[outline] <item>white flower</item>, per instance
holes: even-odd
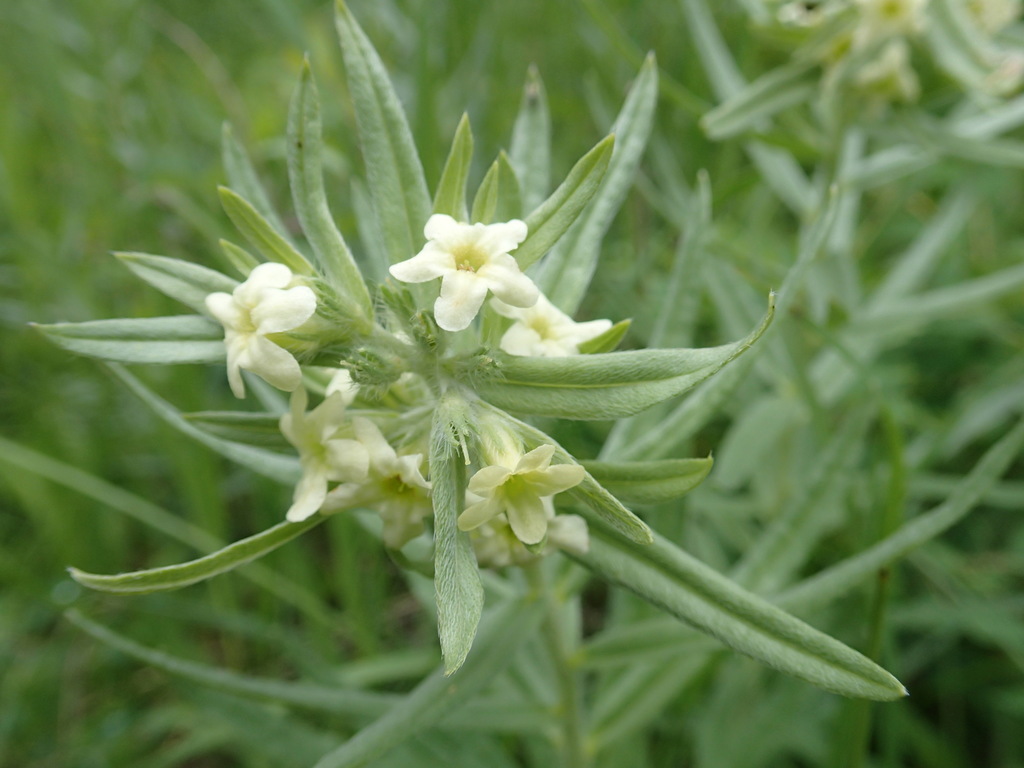
[[[308,320],[316,310],[315,293],[308,286],[298,285],[292,287],[293,273],[283,264],[268,262],[254,268],[247,279],[235,288],[232,294],[217,292],[208,295],[205,300],[208,310],[225,328],[228,379],[233,392],[239,399],[246,395],[241,369],[252,371],[277,388],[287,391],[295,391],[301,383],[301,369],[293,355],[269,339],[267,335],[293,330]]]
[[[358,395],[359,385],[353,382],[350,371],[343,368],[337,370],[326,387],[324,396],[328,397],[336,392],[340,392],[346,406],[351,404],[355,400]]]
[[[434,315],[439,326],[446,331],[458,331],[467,328],[479,311],[489,290],[500,299],[515,307],[530,307],[536,302],[539,292],[531,279],[522,273],[515,259],[510,254],[527,236],[527,225],[519,220],[487,225],[459,223],[445,214],[434,214],[426,223],[424,234],[428,241],[421,251],[413,257],[390,267],[391,275],[402,282],[419,283],[442,277],[440,295],[434,306]]]
[[[548,443],[519,457],[513,468],[493,464],[482,468],[469,480],[467,491],[480,499],[466,508],[459,517],[458,525],[461,530],[470,531],[504,512],[512,529],[518,539],[528,545],[539,544],[547,534],[550,515],[554,512],[549,507],[553,495],[573,487],[583,480],[586,471],[580,466],[572,464],[549,465],[556,448]]]
[[[432,510],[429,492],[431,485],[421,474],[422,454],[398,455],[374,423],[364,418],[356,417],[353,421],[355,436],[367,453],[369,460],[368,475],[361,480],[340,485],[329,493],[322,510],[326,513],[358,507],[374,509],[380,514],[384,522],[383,536],[386,546],[397,550],[424,531],[423,519]]]
[[[545,508],[548,515],[548,532],[547,539],[540,552],[531,552],[515,535],[504,516],[493,518],[472,531],[469,536],[478,562],[483,567],[498,568],[514,565],[520,565],[550,553],[556,549],[562,549],[583,555],[589,550],[589,534],[585,520],[577,515],[555,515],[552,505],[548,499]]]
[[[497,299],[492,300],[491,305],[498,314],[516,321],[503,335],[499,347],[510,354],[525,356],[546,356],[555,357],[579,354],[579,345],[600,335],[612,327],[612,321],[604,319],[578,323],[555,307],[545,296],[540,295],[536,303],[530,308],[512,307]]]
[[[857,47],[866,46],[879,39],[902,35],[913,35],[922,31],[926,23],[926,11],[929,0],[855,0],[861,14],[854,35],[854,42]]]
[[[341,430],[346,426],[345,403],[341,392],[330,395],[315,409],[306,414],[308,398],[304,389],[300,387],[292,394],[289,411],[280,418],[280,430],[298,450],[303,475],[294,491],[293,502],[286,515],[288,521],[297,522],[307,519],[321,508],[327,495],[329,481],[357,482],[367,476],[370,458],[362,442],[342,436]]]

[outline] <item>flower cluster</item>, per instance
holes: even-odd
[[[968,89],[1002,95],[1016,91],[1024,77],[1024,56],[999,41],[1001,33],[1020,16],[1021,4],[1018,0],[886,0],[826,0],[820,3],[787,2],[778,7],[775,18],[782,26],[806,35],[805,57],[819,61],[825,69],[825,86],[838,88],[847,83],[878,103],[916,101],[921,93],[921,83],[913,61],[917,54],[927,52],[940,68]]]
[[[214,292],[205,297],[209,313],[224,326],[229,380],[236,396],[245,397],[242,369],[256,374],[273,386],[292,393],[289,410],[280,419],[280,432],[297,452],[302,473],[285,518],[297,523],[314,516],[364,507],[378,512],[383,522],[383,543],[398,550],[424,532],[432,509],[424,452],[411,447],[423,441],[423,424],[405,429],[394,446],[374,418],[385,424],[397,414],[367,400],[360,412],[349,411],[359,396],[359,388],[346,368],[338,369],[324,389],[324,399],[311,410],[300,363],[288,348],[317,310],[319,301],[313,289],[282,264],[272,262],[258,265],[232,293]],[[391,276],[404,283],[419,283],[441,278],[440,292],[433,305],[434,320],[444,332],[467,330],[483,309],[489,292],[495,317],[511,320],[498,346],[510,355],[552,357],[579,355],[579,345],[605,333],[613,325],[608,319],[577,323],[551,303],[520,268],[511,253],[528,237],[524,221],[467,224],[437,213],[424,224],[425,245],[417,254],[390,267]],[[528,451],[499,423],[491,421],[490,434],[480,437],[481,446],[504,441],[507,451],[479,451],[479,467],[466,486],[466,506],[458,520],[459,529],[470,532],[482,564],[497,566],[519,563],[557,548],[586,551],[587,529],[582,517],[555,514],[554,496],[579,484],[586,473],[577,463],[551,463],[556,446],[546,443]],[[399,330],[393,336],[406,344],[410,339]],[[422,377],[412,368],[401,379]],[[429,385],[411,389],[429,394]]]

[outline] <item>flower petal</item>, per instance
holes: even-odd
[[[448,331],[459,331],[468,327],[479,311],[487,293],[487,283],[474,273],[461,270],[453,270],[444,276],[439,297],[434,304],[435,319],[441,328]]]
[[[501,499],[493,494],[483,500],[467,507],[460,515],[458,519],[458,528],[463,531],[473,530],[504,511],[504,505]]]
[[[363,446],[368,454],[370,465],[377,474],[388,475],[395,473],[397,466],[397,453],[384,437],[379,428],[367,418],[357,417],[352,420],[356,437]]]
[[[311,471],[304,466],[304,474],[296,486],[293,497],[293,502],[286,515],[286,519],[292,522],[300,522],[313,515],[322,505],[327,494],[327,479],[324,473],[315,468]]]
[[[467,490],[471,493],[485,497],[491,493],[505,482],[512,473],[507,468],[494,465],[490,465],[484,467],[475,473],[469,481],[467,485]]]
[[[544,356],[546,349],[543,340],[537,331],[522,323],[518,322],[508,328],[499,342],[499,348],[509,354],[521,356]]]
[[[467,225],[460,224],[452,217],[446,214],[434,214],[429,217],[424,228],[424,235],[428,240],[444,242],[459,237],[462,229]]]
[[[508,495],[506,499],[506,514],[510,525],[517,538],[525,544],[531,545],[540,543],[546,534],[548,525],[548,521],[543,503],[539,496],[532,493],[527,492]]]
[[[540,294],[539,290],[532,280],[522,272],[514,258],[507,254],[497,254],[476,272],[485,282],[487,286],[496,297],[507,304],[517,307],[525,308],[533,306],[538,300]]]
[[[264,292],[256,306],[251,311],[251,319],[257,333],[266,334],[289,331],[303,324],[315,313],[317,302],[314,292],[307,286],[297,286],[286,290],[270,289]]]
[[[403,282],[414,283],[426,282],[442,276],[456,269],[454,257],[450,252],[432,243],[427,243],[419,253],[407,260],[391,265],[389,272],[396,279]]]
[[[210,314],[226,328],[239,330],[245,321],[245,314],[235,301],[232,295],[222,292],[215,292],[205,296],[205,304]]]
[[[528,232],[527,225],[522,220],[514,219],[507,222],[497,223],[487,225],[479,237],[478,243],[481,248],[492,253],[507,253],[515,248],[525,240]]]
[[[260,300],[264,292],[269,289],[284,289],[289,286],[294,276],[290,269],[283,264],[275,262],[269,262],[258,265],[250,272],[246,280],[234,289],[233,296],[236,301],[243,306],[250,308],[255,306]]]
[[[548,469],[547,468],[555,451],[555,446],[551,444],[544,444],[530,451],[522,456],[516,466],[515,473],[518,474]]]
[[[546,470],[530,473],[528,479],[530,486],[539,496],[550,496],[564,491],[576,486],[584,479],[586,472],[582,466],[570,464],[560,464],[548,467]]]
[[[324,443],[324,448],[328,478],[335,481],[354,482],[363,482],[369,474],[370,458],[365,447],[359,441],[347,439],[334,439]]]
[[[250,342],[247,348],[247,361],[240,361],[241,366],[255,373],[276,388],[286,391],[294,391],[300,386],[302,379],[301,368],[291,353],[262,336],[255,335],[250,337]]]

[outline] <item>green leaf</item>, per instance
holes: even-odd
[[[798,61],[791,64],[776,68],[736,92],[726,101],[706,114],[701,121],[701,125],[708,137],[715,140],[721,140],[755,129],[760,122],[787,108],[806,101],[818,90],[819,85],[813,71],[814,67],[812,62]]]
[[[166,317],[113,319],[34,326],[60,347],[74,353],[115,362],[161,364],[184,363],[207,363],[224,361],[226,353],[223,338],[223,327],[208,318],[196,315],[182,315]]]
[[[490,223],[495,221],[499,192],[501,167],[498,160],[495,160],[489,168],[478,188],[472,204],[471,222]]]
[[[601,242],[633,184],[634,176],[650,135],[658,94],[658,72],[654,54],[648,54],[610,131],[615,137],[615,148],[599,188],[589,206],[541,265],[537,284],[548,298],[568,315],[575,315],[590,283],[599,259]]]
[[[823,570],[803,582],[781,593],[776,600],[780,605],[798,607],[822,604],[842,594],[915,548],[938,536],[964,518],[1020,454],[1024,443],[1024,421],[1019,421],[1012,430],[988,450],[967,476],[959,483],[944,503],[928,512],[910,520],[894,533],[860,553]]]
[[[710,456],[706,458],[674,459],[656,461],[624,462],[583,461],[583,466],[607,490],[625,503],[636,504],[657,504],[673,500],[686,494],[702,482],[711,470],[714,461]]]
[[[892,700],[907,694],[905,689],[893,676],[859,653],[743,589],[656,534],[653,545],[641,546],[624,540],[598,525],[591,525],[590,550],[586,555],[569,555],[607,581],[620,585],[739,652],[835,693],[879,700]]]
[[[294,484],[301,475],[298,459],[294,457],[223,439],[207,432],[185,419],[179,411],[159,397],[135,377],[119,365],[110,364],[109,368],[137,396],[162,419],[173,427],[227,458],[260,474],[287,484]]]
[[[295,249],[281,233],[277,230],[246,200],[229,188],[219,187],[219,193],[223,208],[239,231],[267,260],[283,263],[295,273],[308,276],[314,274],[315,270],[305,257]]]
[[[291,447],[279,428],[280,416],[275,414],[232,411],[205,411],[181,414],[183,418],[213,436],[233,442],[279,449],[290,449]]]
[[[86,587],[105,592],[127,594],[139,594],[177,589],[199,582],[228,571],[264,555],[324,521],[325,516],[316,515],[300,523],[282,522],[260,533],[235,542],[216,552],[192,561],[176,565],[116,575],[100,575],[85,572],[73,567],[67,569],[74,580]]]
[[[260,181],[247,151],[234,135],[231,125],[225,121],[222,131],[222,161],[228,180],[227,186],[238,191],[241,196],[251,201],[253,206],[270,224],[278,232],[288,232],[283,221],[271,203],[263,186]]]
[[[321,710],[362,720],[381,716],[401,700],[401,695],[357,690],[300,682],[284,681],[245,675],[223,668],[186,660],[145,646],[119,634],[73,609],[64,614],[67,619],[94,638],[119,651],[142,661],[151,666],[190,681],[232,693],[309,709]]]
[[[503,149],[498,156],[498,178],[499,178],[496,209],[493,215],[493,221],[504,222],[523,217],[523,204],[520,184],[508,154]]]
[[[212,552],[224,546],[224,542],[197,526],[139,496],[78,468],[0,438],[0,463],[4,463],[62,486],[97,502],[103,507],[120,513],[171,538],[203,552]],[[279,572],[258,564],[252,564],[239,573],[322,625],[334,626],[336,618],[315,594]]]
[[[522,217],[522,204],[518,180],[507,155],[503,150],[489,168],[479,186],[472,205],[471,221],[483,223],[503,222]]]
[[[537,208],[526,219],[528,230],[527,238],[513,253],[521,269],[524,270],[543,256],[566,232],[596,192],[611,160],[615,140],[614,136],[607,136],[577,162],[564,182]]]
[[[298,85],[292,99],[288,121],[288,167],[293,199],[300,224],[330,283],[359,309],[350,314],[369,320],[374,315],[367,287],[351,253],[330,212],[324,187],[321,156],[322,150],[322,129],[319,98],[307,58],[303,65]]]
[[[632,415],[659,402],[678,395],[711,376],[750,347],[766,329],[774,314],[774,294],[769,310],[759,326],[747,337],[734,343],[712,348],[671,350],[667,349],[631,351],[560,358],[502,356],[499,360],[499,376],[475,382],[478,393],[492,404],[511,411],[569,419],[606,419]]]
[[[219,243],[227,259],[240,275],[246,276],[257,266],[261,263],[256,257],[252,256],[249,252],[237,245],[224,239],[220,239]]]
[[[510,160],[521,186],[524,211],[532,211],[540,205],[549,193],[551,158],[551,124],[547,98],[537,67],[530,65],[519,109],[514,125],[510,145]]]
[[[467,533],[458,530],[457,519],[465,506],[466,463],[458,448],[457,435],[461,432],[463,419],[459,415],[464,405],[455,395],[444,397],[436,410],[431,434],[429,462],[431,476],[434,517],[435,581],[439,636],[446,675],[450,675],[462,666],[472,646],[483,607],[483,590],[474,553]]]
[[[473,149],[473,138],[468,114],[464,113],[457,127],[449,154],[436,191],[433,206],[433,213],[448,215],[461,222],[472,221],[484,221],[475,217],[469,218],[466,205],[466,188],[472,161]]]
[[[313,768],[354,768],[367,765],[405,740],[414,737],[453,713],[495,680],[515,657],[518,650],[535,632],[543,614],[543,602],[538,600],[514,600],[503,604],[484,617],[478,641],[456,677],[452,678],[439,670],[425,679],[385,715],[347,740],[336,750],[324,756]]]
[[[615,324],[605,332],[593,338],[578,345],[578,351],[582,354],[600,354],[614,351],[619,345],[631,326],[632,320],[626,319]]]
[[[177,259],[134,252],[116,252],[115,256],[140,278],[170,297],[180,301],[200,313],[206,313],[205,297],[211,293],[218,292],[231,293],[238,284],[237,281],[211,269],[192,263]]]
[[[341,42],[348,84],[355,109],[356,122],[362,146],[369,186],[388,257],[391,263],[407,259],[417,252],[423,240],[422,231],[432,208],[422,166],[400,103],[392,87],[383,63],[344,2],[336,0],[336,23]]]

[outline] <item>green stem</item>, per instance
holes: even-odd
[[[545,603],[545,612],[542,624],[542,632],[556,670],[559,698],[556,714],[561,723],[561,737],[558,744],[561,755],[560,765],[570,768],[590,768],[591,756],[585,742],[584,712],[580,677],[574,657],[576,639],[571,636],[575,631],[573,623],[567,620],[566,610],[568,601],[564,592],[553,584],[545,571],[546,562],[539,561],[525,567],[530,586]]]

